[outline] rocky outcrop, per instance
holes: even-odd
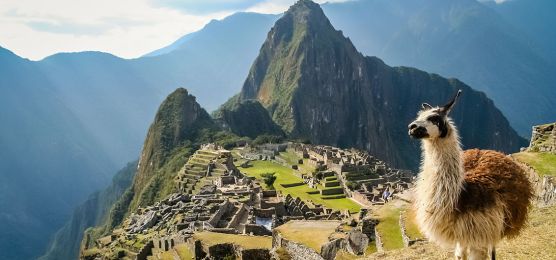
[[[545,124],[543,125],[533,126],[532,136],[528,150],[535,152],[546,152],[556,154],[556,121],[555,123]]]
[[[405,168],[417,168],[419,161],[419,142],[411,142],[407,134],[407,125],[416,114],[422,101],[437,105],[442,104],[460,88],[464,93],[458,106],[452,113],[455,123],[459,126],[464,146],[495,149],[509,152],[517,150],[527,142],[513,130],[506,119],[485,94],[474,90],[456,79],[448,79],[412,68],[402,67],[390,67],[376,57],[364,57],[342,33],[334,29],[319,6],[311,1],[301,0],[291,7],[276,23],[268,35],[236,101],[257,100],[268,110],[273,120],[292,138],[307,139],[313,143],[326,144],[342,147],[357,147],[368,151],[396,167]]]
[[[351,253],[356,255],[360,255],[364,254],[366,249],[367,249],[369,242],[369,238],[364,234],[360,231],[353,231],[348,234],[346,247],[347,251]]]

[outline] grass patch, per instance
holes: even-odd
[[[170,251],[160,251],[159,249],[160,253],[160,258],[158,259],[163,260],[174,260],[174,256],[172,252]]]
[[[280,164],[270,161],[251,161],[251,167],[245,168],[238,166],[241,172],[249,176],[262,180],[261,174],[268,172],[275,172],[277,177],[276,181],[274,183],[274,187],[285,195],[289,194],[294,197],[298,197],[305,201],[311,201],[317,204],[322,204],[327,207],[338,210],[344,210],[346,209],[353,213],[359,212],[361,206],[348,198],[331,200],[324,200],[317,189],[313,189],[306,185],[302,185],[298,186],[285,188],[281,184],[290,184],[304,181],[301,178],[293,174],[293,170]],[[315,194],[310,194],[310,193],[318,192]]]
[[[331,234],[335,233],[336,228],[340,225],[340,221],[290,221],[285,224],[278,227],[275,229],[286,239],[300,243],[320,253],[321,246],[329,241],[328,238]]]
[[[405,220],[405,225],[407,237],[408,235],[410,239],[415,239],[422,238],[423,236],[420,231],[415,219],[415,213],[414,209],[410,206],[408,206],[404,214]]]
[[[529,165],[534,168],[537,173],[541,176],[556,176],[556,155],[548,153],[526,152],[521,152],[511,155],[515,158],[520,161]]]
[[[333,259],[338,260],[351,260],[360,259],[360,256],[357,256],[350,253],[344,250],[339,250],[341,251],[338,251],[335,258]]]
[[[385,250],[390,250],[397,249],[405,247],[404,246],[399,225],[399,219],[401,208],[396,207],[393,205],[386,204],[379,209],[377,213],[379,217],[380,221],[376,228],[381,236],[381,240],[383,244]]]
[[[179,244],[175,246],[174,249],[177,253],[179,255],[180,259],[187,260],[191,259],[195,259],[194,254],[194,252],[190,252],[192,251],[184,244]]]
[[[240,246],[245,249],[253,249],[266,248],[270,249],[272,246],[272,238],[268,236],[255,236],[239,235],[229,234],[210,232],[201,232],[193,235],[194,238],[200,240],[204,243],[211,246],[213,245],[225,243],[233,243]]]
[[[376,242],[373,240],[374,241],[370,241],[368,246],[365,251],[365,255],[369,255],[374,253],[377,252]]]
[[[282,152],[278,155],[282,158],[290,165],[296,165],[298,164],[298,160],[301,159],[295,152],[289,149],[284,152]]]

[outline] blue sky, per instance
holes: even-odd
[[[0,0],[0,46],[8,49],[23,57],[35,60],[60,52],[72,52],[90,50],[103,51],[127,58],[134,58],[167,45],[183,35],[200,29],[212,19],[221,19],[237,11],[249,11],[267,13],[282,13],[296,0],[102,0]],[[321,0],[315,2],[338,2],[347,0]]]

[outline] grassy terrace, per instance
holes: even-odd
[[[532,152],[522,152],[511,155],[516,159],[529,165],[534,168],[537,173],[541,176],[556,176],[556,155],[548,153]]]
[[[174,249],[177,253],[179,255],[180,259],[188,260],[191,259],[195,259],[194,254],[194,252],[190,252],[192,251],[184,244],[177,244]]]
[[[298,165],[298,170],[302,173],[309,175],[313,175],[312,174],[315,169],[314,167],[308,164],[308,159],[303,159],[303,164],[298,164],[298,160],[301,159],[293,150],[289,149],[285,152],[281,152],[279,156],[285,160],[288,164],[293,165]]]
[[[345,198],[324,200],[320,194],[308,194],[307,192],[318,192],[318,190],[309,187],[305,185],[287,188],[282,187],[280,184],[288,184],[302,182],[302,179],[293,174],[293,170],[280,164],[270,161],[251,161],[251,167],[244,168],[237,166],[244,174],[254,177],[261,180],[261,174],[275,171],[277,178],[274,184],[275,189],[281,191],[284,195],[289,194],[295,197],[299,197],[305,201],[312,201],[313,203],[322,204],[329,208],[337,209],[338,210],[347,209],[352,213],[358,212],[361,208],[360,205],[349,199]]]
[[[376,213],[379,217],[380,221],[376,228],[381,236],[383,246],[385,250],[390,250],[402,248],[404,247],[400,229],[399,224],[399,216],[402,209],[390,203],[380,207]]]
[[[285,224],[278,227],[276,229],[283,237],[291,241],[295,241],[315,250],[315,251],[320,253],[321,246],[329,241],[329,236],[335,232],[336,228],[340,225],[340,221],[290,221]]]
[[[269,236],[255,236],[239,235],[229,234],[210,232],[203,232],[199,233],[196,233],[192,236],[196,239],[200,240],[204,243],[208,245],[213,245],[225,243],[233,243],[245,249],[272,248],[272,238]]]

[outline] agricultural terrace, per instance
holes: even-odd
[[[241,167],[239,162],[237,165],[241,172],[249,176],[262,180],[261,174],[275,172],[277,178],[273,186],[276,190],[281,191],[284,196],[289,194],[293,197],[298,197],[304,201],[323,205],[329,208],[340,210],[348,209],[352,213],[359,212],[361,206],[355,202],[348,198],[328,199],[323,199],[318,190],[311,188],[305,184],[293,187],[284,188],[281,184],[303,183],[302,179],[294,174],[294,170],[273,161],[251,161],[249,167]]]

